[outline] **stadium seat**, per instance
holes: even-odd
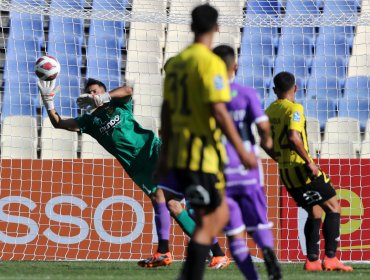
[[[39,14],[33,14],[13,12],[13,11],[9,14],[10,20],[9,38],[16,40],[36,40],[42,46],[44,42],[44,35],[43,16]],[[42,1],[44,5],[44,3],[46,2]]]
[[[354,37],[352,54],[349,60],[348,72],[348,76],[370,76],[370,57],[369,52],[368,45],[370,41],[370,26],[358,26],[356,29],[356,36]]]
[[[361,143],[360,128],[358,120],[351,118],[336,117],[328,120],[325,128],[324,139],[322,143],[321,154],[321,158],[356,158],[360,150]]]
[[[299,16],[307,16],[318,15],[320,14],[319,7],[319,6],[316,0],[287,0],[286,2],[286,6],[285,11],[286,15]]]
[[[243,33],[240,52],[240,56],[260,56],[271,59],[271,65],[272,65],[275,54],[275,50],[274,41],[273,37],[271,35],[251,34]]]
[[[84,27],[83,21],[82,19],[74,18],[68,18],[55,16],[51,16],[53,17],[50,17],[49,28],[49,38],[48,36],[49,41],[52,40],[56,40],[54,39],[59,38],[63,39],[66,36],[71,36],[77,39],[80,45],[84,44],[83,43],[84,35],[83,25]]]
[[[350,47],[347,42],[345,37],[344,36],[340,34],[330,33],[322,33],[317,37],[316,48],[316,56],[332,56],[341,57],[345,59],[346,61],[349,57],[350,53]]]
[[[107,151],[93,138],[89,135],[85,133],[83,133],[81,139],[81,158],[84,159],[110,159],[115,158]]]
[[[248,43],[248,39],[244,39],[243,38],[248,38],[252,36],[253,36],[270,37],[272,38],[273,46],[277,48],[279,39],[278,31],[277,27],[260,27],[248,26],[244,26],[243,29],[242,38],[242,44],[244,40]],[[259,38],[258,41],[260,40]]]
[[[17,81],[23,81],[27,80],[28,81],[30,80],[36,82],[36,78],[34,73],[35,61],[13,60],[15,59],[11,58],[5,61],[4,70],[4,79],[8,80]]]
[[[28,77],[18,76],[19,80],[5,80],[4,85],[4,92],[2,104],[2,112],[1,117],[3,119],[9,116],[14,116],[18,115],[25,116],[36,116],[36,108],[38,105],[37,101],[39,96],[36,81],[36,76],[32,74],[33,82],[31,83]]]
[[[277,99],[277,96],[272,92],[270,92],[268,96],[263,99],[263,104],[262,104],[265,111],[274,101],[278,100]]]
[[[1,159],[37,159],[37,122],[35,117],[27,116],[8,116],[3,118],[1,130]]]
[[[275,63],[274,74],[274,76],[279,73],[283,71],[287,71],[290,72],[295,75],[296,78],[301,78],[305,81],[307,80],[309,71],[309,65],[308,65],[305,57],[301,56],[277,56]]]
[[[111,12],[124,11],[129,5],[129,0],[94,0],[93,3],[93,8],[94,10],[113,11]],[[78,0],[80,1],[82,0]]]
[[[351,99],[343,98],[339,100],[338,112],[338,116],[341,117],[345,117],[354,118],[358,120],[360,125],[360,129],[363,131],[365,130],[366,124],[369,118],[370,106],[370,99]]]
[[[314,60],[313,61],[311,75],[314,77],[335,77],[339,80],[341,87],[344,85],[344,80],[346,76],[346,63],[344,59],[340,57],[330,56],[316,56]]]
[[[306,37],[302,34],[295,34],[283,33],[279,41],[278,56],[301,56],[305,57],[305,60],[308,67],[310,67],[312,62],[313,48],[312,41],[310,38]]]
[[[103,39],[113,39],[118,41],[121,46],[126,46],[124,30],[124,22],[122,21],[116,21],[96,20],[92,20],[90,24],[89,39],[90,40],[96,39],[97,41]]]
[[[308,81],[307,86],[307,96],[308,98],[317,99],[329,99],[336,100],[342,96],[342,89],[340,84],[337,78],[333,77],[323,77],[311,76]]]
[[[41,139],[41,159],[72,159],[77,158],[77,152],[78,136],[76,132],[72,132],[60,129],[55,129],[48,118],[44,118],[42,122]]]
[[[282,28],[282,35],[285,37],[289,36],[288,35],[292,36],[294,35],[297,36],[295,37],[300,36],[305,38],[305,41],[309,40],[309,44],[312,48],[314,46],[316,37],[316,32],[314,27],[294,27],[286,26]],[[312,51],[314,50],[309,50],[310,53],[314,52]],[[296,17],[294,16],[292,15],[292,17]],[[308,43],[304,43],[307,44],[308,46]]]
[[[349,47],[351,48],[353,44],[354,32],[354,27],[352,26],[321,26],[319,30],[319,34],[335,34],[340,36],[344,36],[346,38],[346,42]]]
[[[360,156],[361,159],[370,159],[370,141],[368,140],[364,140],[361,145],[361,149]]]
[[[318,158],[317,157],[320,151],[321,140],[320,125],[319,121],[315,118],[310,117],[306,117],[306,127],[308,142],[310,155],[314,158]]]
[[[346,80],[344,91],[344,97],[348,99],[366,99],[370,98],[370,77],[366,76],[356,76],[352,77],[348,77]]]
[[[308,99],[304,100],[298,100],[295,102],[300,103],[304,106],[305,117],[311,117],[319,120],[321,131],[325,128],[326,121],[330,118],[336,117],[336,102],[332,100],[328,99]]]
[[[340,15],[345,14],[349,15],[353,15],[357,13],[357,4],[355,0],[327,0],[325,1],[324,2],[324,14],[329,14]]]
[[[235,77],[235,81],[238,83],[243,85],[252,87],[256,89],[259,94],[260,98],[263,99],[265,95],[266,97],[268,94],[269,84],[267,88],[265,84],[266,83],[265,79],[262,77],[252,76],[248,76],[238,75]]]
[[[6,59],[11,59],[19,61],[26,61],[31,62],[31,61],[35,62],[37,58],[41,56],[41,46],[39,42],[37,40],[33,39],[21,40],[9,38],[7,42],[7,46]]]
[[[264,80],[264,84],[266,88],[269,88],[271,82],[272,76],[272,68],[271,61],[268,57],[264,58],[261,56],[253,56],[255,57],[247,56],[241,56],[239,59],[239,65],[237,74],[239,79],[241,78],[239,77],[256,77],[263,78]]]
[[[93,58],[92,58],[88,58],[87,63],[87,74],[86,74],[88,78],[92,78],[101,79],[98,77],[106,77],[109,79],[120,81],[121,79],[121,64],[120,66],[121,61],[116,59]]]
[[[247,3],[247,15],[254,15],[258,14],[265,15],[269,15],[278,16],[280,13],[280,9],[279,0],[248,0]]]

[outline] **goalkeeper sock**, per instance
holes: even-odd
[[[305,238],[306,238],[307,257],[309,261],[315,261],[319,259],[319,251],[320,233],[321,219],[313,219],[307,218],[304,229]]]
[[[253,238],[253,239],[258,246],[260,249],[268,247],[268,248],[272,248],[274,247],[273,236],[272,231],[269,229],[262,229],[260,230],[256,230],[251,234]]]
[[[188,252],[186,260],[182,272],[182,277],[179,279],[190,280],[199,280],[203,279],[204,272],[205,268],[205,261],[210,249],[210,245],[205,245],[197,243],[191,239],[188,246]]]
[[[196,225],[194,220],[191,218],[186,210],[183,210],[175,219],[180,226],[186,234],[190,237],[193,235]]]
[[[255,279],[259,279],[258,274],[253,264],[252,259],[249,253],[249,251],[246,245],[246,241],[244,239],[238,238],[231,238],[233,239],[229,239],[229,245],[231,254],[239,269],[245,277],[246,279],[250,280]]]
[[[168,243],[170,232],[170,215],[165,202],[161,203],[153,203],[153,205],[155,213],[155,222],[159,241],[158,248],[158,252],[163,253],[165,253],[169,251],[169,247]]]
[[[332,258],[336,256],[337,247],[339,239],[340,233],[340,214],[331,212],[332,213],[327,213],[323,224],[323,234],[325,241],[325,255],[330,258]]]

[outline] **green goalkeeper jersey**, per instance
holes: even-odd
[[[159,155],[160,141],[155,135],[153,131],[145,129],[134,119],[132,111],[132,97],[120,100],[114,100],[96,110],[91,114],[85,114],[75,119],[79,126],[82,133],[87,133],[97,140],[101,145],[119,161],[128,174],[134,181],[139,186],[149,195],[154,192],[156,186],[152,181],[152,175]]]

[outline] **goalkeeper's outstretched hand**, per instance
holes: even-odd
[[[54,108],[54,96],[59,92],[61,88],[60,85],[56,87],[56,80],[50,81],[46,81],[38,80],[38,86],[43,103],[47,110],[53,110]]]
[[[103,106],[106,103],[110,102],[111,98],[108,92],[107,92],[103,94],[93,94],[85,93],[81,95],[77,98],[77,105],[78,105],[80,109],[82,109],[90,111],[94,110],[99,107]]]

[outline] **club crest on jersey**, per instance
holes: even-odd
[[[219,75],[218,75],[214,77],[214,85],[217,91],[218,90],[222,90],[224,87],[224,85],[222,77]]]
[[[300,122],[301,117],[299,112],[294,112],[293,117],[293,121],[296,122]]]
[[[98,126],[102,125],[102,120],[98,117],[94,117],[93,122],[94,125],[98,125]]]

